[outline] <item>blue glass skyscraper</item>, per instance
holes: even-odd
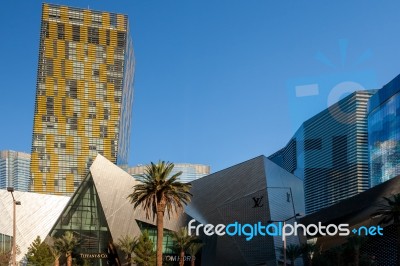
[[[371,187],[375,186],[392,178],[400,174],[400,75],[399,75],[377,92],[370,100],[368,108],[368,131],[369,137],[368,141],[370,154],[369,160],[370,164],[370,179]]]
[[[15,190],[22,191],[28,191],[30,183],[30,154],[14,151],[9,150],[0,151],[0,189],[4,189],[8,187],[14,187]]]
[[[369,185],[368,160],[367,111],[368,99],[377,91],[358,91],[351,94],[304,122],[286,146],[269,157],[272,161],[304,180],[305,206],[306,214],[310,214],[368,189]]]

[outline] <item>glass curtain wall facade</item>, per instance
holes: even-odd
[[[162,250],[163,254],[163,265],[170,266],[177,265],[178,259],[179,261],[180,251],[178,247],[177,249],[176,242],[174,239],[174,232],[170,230],[164,229],[163,242],[163,246]],[[157,240],[157,226],[153,225],[137,220],[136,221],[142,233],[146,230],[149,234],[149,238],[153,244],[153,249],[156,250]],[[201,250],[195,255],[195,265],[201,265]],[[185,257],[190,256],[186,250],[185,252]],[[183,259],[186,261],[192,259]]]
[[[398,76],[377,92],[371,99],[369,104],[368,125],[368,139],[370,155],[370,182],[372,187],[384,182],[400,174],[400,76]]]
[[[163,253],[164,255],[169,254],[176,254],[175,246],[176,242],[173,239],[173,232],[169,230],[165,229],[162,231],[164,232],[163,239]],[[149,235],[149,239],[151,240],[153,244],[154,250],[156,250],[157,238],[157,227],[153,225],[137,220],[136,221],[141,231],[142,232],[147,231]]]
[[[116,251],[102,206],[91,175],[90,173],[85,179],[75,195],[73,196],[54,227],[50,233],[51,237],[58,238],[62,236],[68,231],[73,233],[80,243],[77,247],[73,255],[82,266],[86,261],[93,265],[99,266],[104,265],[117,265],[118,260],[118,256]],[[93,254],[98,254],[98,258],[92,258]]]
[[[304,180],[304,186],[306,214],[310,214],[335,203],[369,189],[367,108],[368,100],[376,90],[354,92],[328,108],[306,121],[302,125],[285,147],[268,157],[273,161],[287,170]]]
[[[128,154],[133,93],[134,58],[132,41],[129,35],[128,20],[126,15],[47,4],[43,4],[42,13],[36,97],[33,132],[31,169],[32,179],[31,191],[41,193],[72,195],[88,171],[88,168],[97,154],[101,154],[114,163],[126,165]]]
[[[12,236],[10,236],[3,234],[0,233],[0,253],[6,253],[11,251],[12,249],[12,244],[13,240]]]
[[[14,187],[15,190],[22,191],[28,191],[31,180],[30,177],[30,161],[31,157],[30,154],[8,150],[0,151],[0,189],[5,189],[8,187]]]

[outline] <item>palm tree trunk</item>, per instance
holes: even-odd
[[[72,266],[72,255],[73,254],[69,253],[67,255],[67,266]]]
[[[163,229],[164,211],[162,210],[157,210],[157,222],[156,220],[157,226],[157,244],[156,257],[157,255],[156,262],[157,262],[156,265],[158,266],[162,266],[162,256],[163,238]]]
[[[195,260],[194,256],[191,256],[191,266],[195,266]]]
[[[131,254],[127,254],[127,256],[128,264],[126,264],[132,266],[132,261]]]
[[[55,258],[54,265],[55,266],[59,266],[59,258]]]
[[[180,255],[179,266],[184,266],[184,257],[185,253],[183,249],[181,249]]]
[[[294,266],[295,265],[294,262],[295,261],[292,257],[290,260],[291,261],[291,265]]]

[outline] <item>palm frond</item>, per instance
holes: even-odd
[[[197,255],[197,254],[204,245],[204,244],[200,242],[195,242],[195,241],[191,243],[187,249],[187,251],[192,257]]]
[[[377,210],[370,216],[383,216],[383,217],[379,222],[379,224],[387,224],[393,221],[395,223],[399,223],[400,221],[400,193],[398,194],[393,195],[390,197],[382,197],[385,203],[381,203],[377,205]]]
[[[138,242],[138,239],[135,237],[131,237],[127,235],[126,235],[121,238],[118,239],[117,245],[121,251],[125,253],[125,259],[128,259],[128,255],[130,255],[133,253],[136,246]]]
[[[175,248],[180,251],[180,250],[184,250],[188,249],[191,244],[198,239],[193,235],[189,235],[188,232],[187,227],[183,227],[178,230],[178,231],[173,233],[172,238],[174,240]]]

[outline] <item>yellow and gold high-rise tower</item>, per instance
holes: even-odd
[[[133,47],[128,28],[128,19],[126,15],[75,8],[43,3],[42,12],[39,57],[31,161],[31,172],[32,178],[31,191],[41,193],[71,195],[79,185],[86,174],[90,165],[98,153],[117,164],[126,165],[128,156],[133,93],[134,61]]]

